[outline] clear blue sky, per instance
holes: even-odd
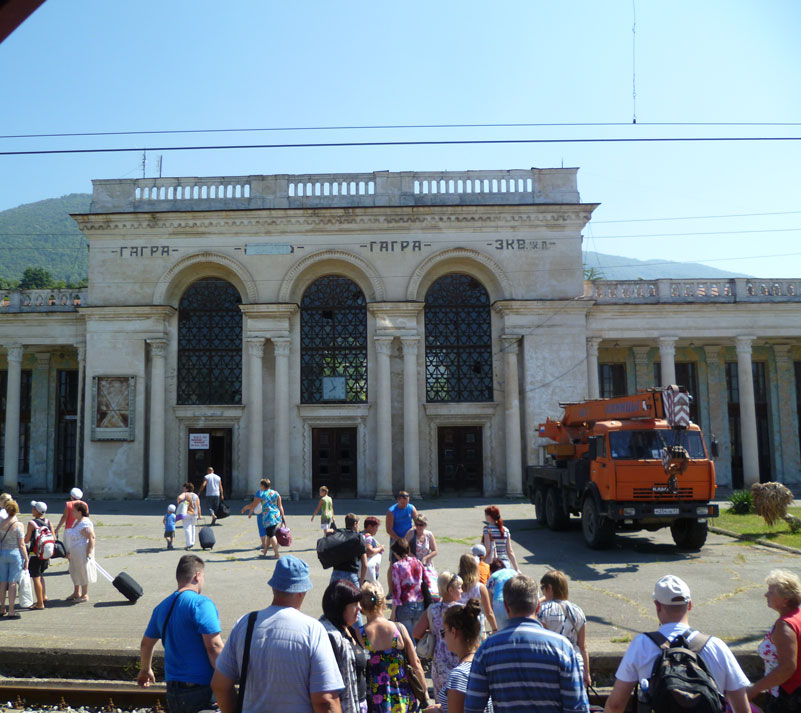
[[[398,124],[632,122],[632,26],[636,7],[636,126],[305,131],[61,138],[0,139],[0,151],[52,149],[379,140],[687,136],[801,136],[801,126],[646,126],[652,122],[801,122],[801,4],[795,0],[583,0],[499,2],[305,2],[174,0],[48,0],[0,46],[0,134]],[[766,277],[801,277],[801,141],[770,142],[551,144],[192,151],[164,153],[164,176],[189,176],[389,170],[447,170],[577,166],[582,200],[602,203],[585,232],[585,249],[643,259],[702,261],[720,268]],[[0,157],[0,209],[73,192],[90,192],[92,179],[141,176],[141,153]],[[155,174],[155,154],[149,154],[148,175]]]

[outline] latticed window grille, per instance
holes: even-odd
[[[434,282],[427,292],[425,300],[426,380],[426,398],[428,402],[476,402],[491,401],[493,397],[492,344],[490,302],[486,289],[470,275],[454,273],[443,276]]]
[[[335,402],[346,403],[362,403],[367,401],[367,324],[366,301],[361,289],[351,279],[332,275],[319,278],[306,289],[301,302],[301,399],[303,403]],[[324,396],[323,388],[324,377],[345,377],[344,400],[335,391]]]
[[[186,290],[180,301],[178,319],[178,384],[177,403],[191,405],[240,404],[242,399],[242,314],[239,308],[241,301],[239,293],[233,285],[225,281],[213,278],[205,278],[195,282]]]

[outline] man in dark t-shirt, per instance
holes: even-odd
[[[360,545],[355,556],[340,563],[336,563],[333,568],[330,581],[332,582],[343,579],[353,582],[358,587],[363,583],[366,576],[367,569],[366,541],[363,535],[359,534],[359,519],[354,513],[348,513],[345,518],[345,531],[351,531],[357,534],[359,538]]]

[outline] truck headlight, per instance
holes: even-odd
[[[706,516],[710,513],[708,507],[697,507],[696,510],[696,514],[699,516]]]
[[[631,517],[635,516],[636,513],[636,509],[632,507],[627,507],[622,509],[622,515],[626,517]]]

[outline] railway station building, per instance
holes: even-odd
[[[88,289],[0,291],[0,438],[3,490],[64,493],[77,484],[92,498],[174,497],[187,479],[199,484],[209,465],[222,475],[226,493],[244,497],[266,476],[285,497],[311,497],[323,483],[340,497],[388,498],[403,488],[415,496],[452,495],[521,496],[526,465],[542,462],[538,423],[561,415],[560,402],[623,394],[654,385],[681,383],[693,394],[692,417],[718,443],[717,484],[739,488],[762,479],[801,487],[799,440],[801,393],[801,279],[583,281],[582,232],[596,206],[579,199],[576,168],[526,170],[94,180],[90,213],[73,216],[89,242]]]

